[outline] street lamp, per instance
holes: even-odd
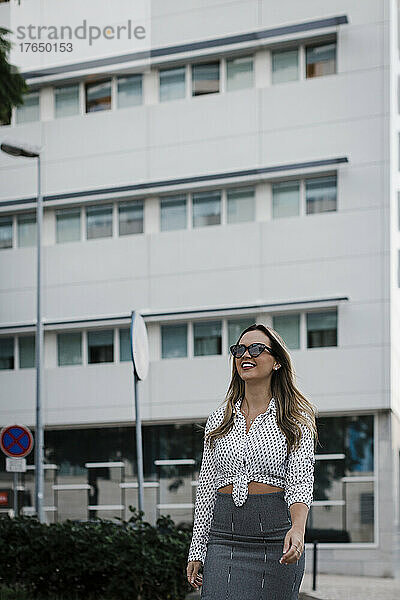
[[[41,237],[43,213],[41,190],[40,147],[28,144],[22,144],[18,142],[12,142],[4,141],[0,146],[1,150],[9,155],[18,157],[37,158],[37,207],[36,211],[37,227],[37,308],[36,335],[36,424],[35,457],[35,506],[37,516],[40,522],[44,522],[43,502],[44,490],[43,451],[44,441],[41,402],[41,394],[43,387],[43,373],[42,369],[43,347],[43,331],[41,313]]]

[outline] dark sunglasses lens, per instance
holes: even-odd
[[[252,357],[256,357],[259,356],[264,349],[265,346],[261,344],[253,344],[249,346],[249,352]]]
[[[234,357],[239,357],[243,355],[245,350],[245,346],[241,345],[236,344],[236,345],[231,346],[231,351]]]

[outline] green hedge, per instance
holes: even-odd
[[[42,600],[154,600],[183,600],[192,589],[186,579],[186,563],[191,535],[190,529],[178,528],[169,515],[160,517],[155,527],[142,520],[144,512],[128,506],[133,514],[127,522],[119,518],[117,522],[99,518],[94,520],[78,522],[69,519],[61,523],[41,524],[36,517],[26,516],[12,518],[5,516],[0,518],[0,598],[7,600],[35,598]]]

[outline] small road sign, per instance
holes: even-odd
[[[16,473],[21,472],[26,472],[26,459],[24,458],[16,458],[6,457],[6,471],[8,472],[12,472]]]
[[[143,318],[141,314],[133,310],[131,318],[130,340],[131,344],[131,352],[134,369],[139,379],[142,380],[146,379],[149,368],[149,350],[147,329]]]
[[[33,437],[31,432],[28,427],[20,425],[11,425],[3,428],[0,434],[0,448],[6,455],[12,458],[22,458],[28,455],[31,451],[33,447]]]

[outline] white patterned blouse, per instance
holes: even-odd
[[[295,502],[303,502],[310,508],[313,497],[314,471],[315,458],[314,453],[314,437],[309,428],[298,422],[303,432],[299,448],[287,455],[287,442],[276,421],[276,405],[274,397],[270,401],[267,410],[256,417],[246,434],[246,418],[240,410],[242,398],[235,402],[234,425],[228,434],[216,440],[213,450],[204,442],[202,460],[197,487],[192,538],[187,561],[199,560],[204,564],[210,527],[212,521],[213,511],[218,489],[231,483],[233,484],[232,499],[236,506],[243,505],[248,495],[248,482],[255,481],[281,487],[285,490],[284,497],[288,507]],[[210,414],[206,422],[205,433],[213,430],[222,423],[225,404]],[[305,411],[301,412],[309,419],[309,415]]]

